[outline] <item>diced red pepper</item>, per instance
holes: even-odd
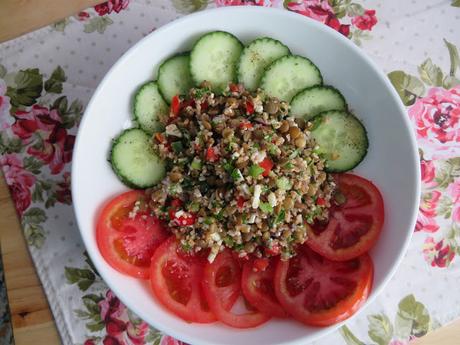
[[[215,148],[211,147],[208,147],[206,151],[206,160],[210,162],[215,162],[219,159],[219,155],[216,153]]]
[[[239,90],[239,88],[237,84],[233,84],[233,83],[229,85],[230,91],[233,92],[238,92]]]
[[[243,196],[239,196],[237,200],[237,207],[239,208],[243,208],[244,204],[246,201],[246,200]]]
[[[172,117],[177,117],[180,111],[180,108],[181,104],[180,99],[178,95],[176,95],[172,98],[171,102],[170,115]]]
[[[182,101],[180,104],[180,109],[183,109],[189,106],[190,106],[194,107],[195,105],[196,104],[194,99],[189,99]]]
[[[254,113],[254,106],[252,102],[250,101],[246,101],[246,114],[250,115]]]
[[[166,141],[166,139],[162,133],[156,133],[155,136],[155,140],[156,138],[157,142],[161,143],[165,143]]]
[[[258,163],[260,164],[258,165],[264,169],[264,171],[261,175],[265,177],[268,176],[274,165],[274,164],[269,158],[265,158],[262,162]]]
[[[265,271],[269,264],[269,260],[266,258],[255,258],[253,264],[253,271],[256,272]]]
[[[248,121],[243,121],[245,122],[241,122],[239,126],[242,129],[248,129],[253,128],[253,127],[252,123]]]
[[[273,248],[265,248],[264,251],[267,256],[275,256],[280,254],[280,246],[277,244],[276,244],[271,247]]]
[[[318,197],[316,201],[317,205],[320,206],[325,206],[326,204],[326,200],[324,198]]]

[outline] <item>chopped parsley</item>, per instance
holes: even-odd
[[[255,178],[262,174],[265,170],[265,169],[256,164],[254,164],[249,168],[249,172],[250,176],[254,177]]]

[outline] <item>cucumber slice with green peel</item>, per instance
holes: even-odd
[[[142,189],[151,187],[162,180],[165,175],[165,164],[157,155],[153,149],[151,137],[143,130],[136,128],[123,131],[118,137],[114,139],[110,156],[110,160],[113,170],[123,183],[130,187],[138,189]]]
[[[289,48],[279,41],[268,37],[262,37],[264,38],[259,38],[253,41],[243,49],[238,65],[238,79],[239,83],[243,84],[246,89],[250,91],[255,91],[260,84],[261,79],[266,67],[279,58],[290,54]]]
[[[165,101],[169,104],[171,103],[171,99],[176,95],[186,95],[193,85],[193,81],[190,72],[190,57],[188,53],[176,55],[164,61],[159,68],[158,73],[158,87]]]
[[[266,94],[284,101],[290,102],[293,97],[302,89],[316,85],[321,85],[323,81],[322,76],[318,68],[307,58],[295,55],[288,55],[275,60],[272,64],[268,66],[262,78],[260,87],[265,90]]]
[[[236,81],[236,75],[237,63],[243,48],[242,43],[234,36],[228,32],[220,31],[215,31],[204,35],[196,42],[190,54],[190,69],[193,80],[198,85],[204,81],[208,81],[211,85],[211,89],[215,92],[221,92],[227,87],[229,83]]]
[[[297,118],[301,118],[308,120],[312,118],[321,112],[333,110],[346,111],[347,109],[347,105],[345,99],[339,91],[333,87],[324,85],[325,86],[315,86],[302,90],[296,95],[295,95],[290,104],[290,115]]]
[[[134,96],[133,108],[134,118],[140,127],[145,131],[151,134],[162,129],[161,119],[169,115],[169,108],[168,106],[162,97],[159,91],[157,82],[151,81],[141,86]]]
[[[360,121],[353,115],[347,112],[341,111],[328,111],[319,114],[312,119],[313,127],[311,134],[319,148],[319,153],[324,155],[326,159],[326,172],[342,172],[350,170],[357,166],[364,158],[367,153],[368,147],[368,140],[366,130]]]

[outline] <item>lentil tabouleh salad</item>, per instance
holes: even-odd
[[[274,317],[291,317],[308,325],[325,326],[344,320],[358,310],[369,294],[372,285],[373,263],[367,253],[377,241],[384,222],[384,207],[380,192],[370,181],[347,172],[359,164],[367,154],[368,140],[364,126],[349,110],[345,99],[337,89],[323,84],[322,72],[308,59],[291,53],[288,47],[273,38],[259,38],[245,46],[234,36],[226,32],[216,31],[201,36],[189,53],[176,55],[168,59],[159,67],[157,80],[147,82],[138,89],[133,99],[133,111],[136,127],[124,131],[113,141],[110,156],[112,168],[122,182],[136,190],[121,194],[105,205],[98,221],[96,233],[99,248],[107,263],[121,272],[142,279],[150,279],[153,294],[169,310],[186,321],[205,323],[218,320],[230,326],[241,328],[255,327]],[[231,309],[240,295],[253,307],[245,313],[236,315]]]

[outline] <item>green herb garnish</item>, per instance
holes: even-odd
[[[200,159],[196,157],[195,157],[192,162],[190,168],[193,170],[200,170],[202,167],[202,163]]]
[[[287,177],[284,176],[277,179],[276,184],[279,189],[286,190],[286,191],[291,189],[292,188],[292,184]]]
[[[275,219],[274,224],[275,225],[284,221],[285,219],[285,211],[283,208],[278,214]]]
[[[267,213],[271,213],[273,212],[273,208],[269,203],[261,202],[260,201],[259,207],[262,212]]]
[[[231,176],[232,178],[235,182],[239,182],[243,180],[244,178],[240,170],[236,168],[231,172]]]
[[[249,168],[249,172],[250,176],[254,177],[255,178],[262,174],[262,173],[266,170],[258,165],[254,164]]]

